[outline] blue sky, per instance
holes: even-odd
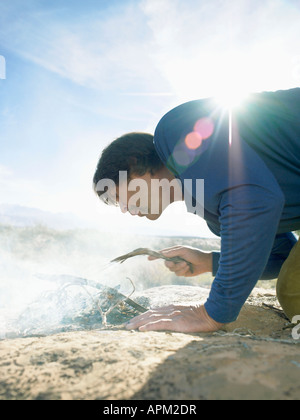
[[[119,135],[129,131],[153,131],[161,116],[170,109],[184,101],[231,91],[254,91],[284,89],[300,85],[300,2],[295,0],[234,0],[230,1],[174,0],[0,0],[0,55],[5,59],[6,79],[0,79],[0,203],[19,204],[56,212],[73,212],[94,221],[100,228],[104,218],[117,225],[133,223],[127,216],[109,213],[95,198],[91,189],[91,179],[100,153],[107,144]],[[168,216],[156,224],[158,229],[171,220]],[[148,221],[141,220],[139,227],[149,227]],[[197,221],[202,232],[206,233],[201,222]]]

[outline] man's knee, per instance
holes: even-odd
[[[290,291],[290,290],[280,286],[281,287],[277,287],[277,297],[280,304],[284,312],[291,322],[294,316],[299,315],[300,315],[300,293],[297,294],[297,295]]]
[[[281,306],[286,314],[290,320],[296,315],[300,315],[300,240],[295,246],[292,251],[290,255],[282,267],[278,278],[277,285],[277,297]]]

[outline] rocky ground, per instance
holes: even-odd
[[[300,340],[292,340],[292,326],[280,310],[273,290],[255,289],[236,322],[227,326],[220,332],[209,334],[184,334],[164,332],[154,332],[142,333],[115,326],[109,329],[60,333],[47,336],[7,339],[0,341],[0,400],[20,399],[34,400],[39,399],[83,399],[119,400],[204,399],[300,399]],[[153,307],[171,303],[188,303],[205,301],[208,289],[185,286],[163,286],[143,292]]]

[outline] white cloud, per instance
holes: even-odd
[[[29,9],[19,19],[1,19],[0,39],[4,45],[31,61],[80,85],[103,90],[111,90],[123,92],[144,90],[145,91],[164,91],[165,84],[158,71],[152,66],[152,59],[149,48],[149,32],[147,27],[144,23],[144,17],[140,8],[130,2],[125,2],[108,11],[91,14],[88,9],[80,19],[74,17],[70,10],[70,18],[62,20],[58,13],[33,10]]]

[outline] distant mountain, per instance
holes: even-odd
[[[179,224],[175,224],[170,217],[166,217],[155,223],[125,215],[121,218],[116,218],[112,224],[112,219],[97,220],[93,219],[83,218],[72,213],[54,213],[35,208],[18,205],[0,204],[0,224],[21,227],[41,225],[56,230],[91,229],[106,232],[118,232],[151,236],[165,236],[215,238],[205,227],[204,221],[201,226],[200,218],[195,218],[192,223],[184,225],[184,217]]]
[[[88,223],[75,215],[70,213],[54,213],[34,208],[26,207],[18,205],[14,205],[0,204],[0,224],[16,226],[20,227],[27,226],[43,225],[51,228],[60,230],[82,228],[90,227]]]

